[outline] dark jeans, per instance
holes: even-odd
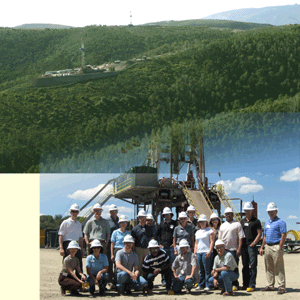
[[[166,281],[166,288],[167,290],[171,289],[172,281],[172,272],[171,268],[169,268],[160,272],[162,276],[163,274]],[[153,288],[153,284],[155,277],[153,274],[154,273],[145,273],[145,277],[148,283],[148,288],[152,290]]]
[[[83,272],[83,268],[82,257],[81,249],[78,249],[77,253],[76,251],[75,257],[77,257],[79,259],[81,272]],[[68,249],[67,248],[70,242],[71,241],[64,241],[63,243],[63,247],[65,255],[63,258],[63,259],[69,255],[70,254]],[[80,278],[79,273],[78,275],[76,270],[76,274],[78,278]]]
[[[180,293],[183,287],[184,286],[185,286],[187,290],[191,290],[195,281],[195,277],[192,277],[192,278],[185,281],[186,276],[180,276],[178,280],[173,280],[173,288],[174,293]]]
[[[236,250],[234,251],[226,250],[232,254],[236,261],[237,265],[239,264],[239,258],[236,254]],[[232,283],[232,285],[237,287],[237,288],[239,287],[239,283],[238,280],[234,280]]]
[[[243,266],[242,270],[243,280],[243,286],[246,287],[250,287],[255,288],[256,284],[257,270],[257,259],[258,251],[256,246],[254,247],[246,246],[248,247],[242,248],[242,262]]]
[[[105,291],[105,288],[107,283],[109,279],[109,277],[108,273],[103,273],[105,274],[101,274],[101,278],[99,282],[99,285],[100,291]],[[90,292],[93,293],[95,292],[95,284],[92,278],[90,277],[88,277],[87,280],[89,283],[90,288]],[[95,277],[97,276],[95,275],[94,275]]]
[[[236,281],[239,276],[240,275],[236,272],[232,271],[227,270],[229,271],[221,271],[218,275],[217,280],[220,288],[225,289],[225,291],[230,292],[232,292],[232,286],[234,281]],[[211,276],[209,279],[210,284],[212,284],[213,286],[214,277]]]
[[[209,277],[211,276],[212,262],[212,261],[213,256],[212,253],[208,259],[205,258],[206,253],[197,253],[197,258],[200,271],[199,282],[199,286],[205,288],[203,287],[207,287],[211,288],[212,286],[208,281]]]
[[[162,249],[165,250],[168,255],[169,256],[171,265],[172,265],[175,259],[174,250],[174,248],[172,247],[170,248],[166,248]],[[161,274],[162,278],[162,283],[166,283],[166,281],[165,274]],[[171,278],[173,278],[173,272],[171,272]]]

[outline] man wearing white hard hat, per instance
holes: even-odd
[[[168,292],[171,288],[172,280],[172,274],[171,265],[169,257],[165,251],[161,249],[157,241],[153,239],[148,244],[149,253],[145,258],[142,266],[145,276],[145,277],[148,282],[148,287],[147,291],[151,296],[153,288],[153,282],[155,278],[158,274],[164,274],[166,282],[166,288]]]
[[[146,225],[150,227],[152,230],[154,239],[157,239],[157,230],[154,225],[154,219],[152,214],[148,213],[146,219]]]
[[[221,239],[225,244],[225,249],[231,253],[235,259],[238,265],[239,261],[239,257],[241,256],[241,252],[243,241],[245,237],[245,235],[241,225],[240,222],[234,221],[233,218],[233,210],[229,207],[227,207],[224,212],[224,213],[226,220],[220,227],[219,232],[219,239]],[[239,288],[239,284],[237,280],[233,282],[233,289],[234,291],[238,289]]]
[[[68,256],[68,252],[67,247],[71,240],[74,240],[78,242],[81,249],[76,252],[76,257],[79,259],[80,265],[81,270],[83,271],[82,263],[83,251],[84,251],[83,246],[83,238],[82,227],[81,222],[77,221],[77,217],[79,213],[80,209],[77,203],[74,204],[72,204],[69,210],[71,216],[67,219],[62,222],[59,229],[58,234],[60,253],[60,255],[64,258]]]
[[[174,278],[172,290],[176,293],[180,293],[184,285],[186,288],[186,293],[190,293],[191,290],[195,281],[195,273],[197,265],[197,261],[194,253],[189,251],[188,250],[190,245],[186,239],[181,239],[181,240],[178,246],[180,249],[180,253],[175,259],[172,265],[172,269]]]
[[[191,249],[194,249],[194,227],[191,225],[187,223],[188,216],[187,216],[186,212],[180,212],[178,218],[178,219],[180,223],[179,225],[175,227],[175,229],[173,233],[173,244],[177,246],[180,242],[182,239],[186,239],[189,243]],[[179,254],[178,253],[177,249],[175,249],[175,255]]]
[[[225,245],[223,241],[219,239],[215,244],[216,250],[218,254],[214,260],[213,268],[211,272],[211,276],[208,281],[216,287],[214,288],[222,288],[221,294],[224,296],[233,296],[233,288],[232,283],[237,280],[239,276],[237,263],[233,256],[230,252],[225,250]]]
[[[61,287],[61,294],[63,297],[66,293],[66,289],[70,291],[71,295],[81,295],[78,291],[86,280],[86,276],[83,274],[78,257],[76,257],[76,253],[80,250],[80,246],[76,240],[71,240],[68,245],[67,248],[70,253],[63,261],[63,265],[62,270],[59,276],[58,282]],[[75,269],[76,275],[74,272]]]
[[[154,238],[153,232],[151,227],[147,226],[146,223],[147,214],[144,210],[140,210],[137,215],[138,219],[138,225],[133,228],[131,234],[135,241],[135,251],[138,256],[139,260],[139,270],[142,275],[142,264],[149,251],[147,247],[149,242],[152,238]]]
[[[169,207],[165,207],[163,210],[162,214],[163,220],[160,225],[157,232],[157,237],[160,247],[164,249],[168,255],[170,259],[170,263],[172,264],[175,258],[174,251],[175,246],[173,243],[173,234],[174,230],[177,225],[176,221],[172,219],[173,214],[172,211]],[[162,285],[166,287],[166,282],[164,274],[162,274]]]
[[[115,204],[111,204],[109,207],[109,209],[110,217],[107,219],[110,227],[110,236],[112,236],[112,233],[119,228],[119,221],[118,212],[118,208]],[[109,260],[109,267],[108,272],[110,279],[109,277],[109,282],[113,282],[113,275],[114,277],[113,270],[113,261],[110,259]],[[111,239],[110,239],[108,244],[107,251],[107,256],[109,259],[113,253],[111,253]]]
[[[286,223],[281,219],[277,215],[278,209],[275,203],[272,202],[267,205],[267,211],[270,218],[265,224],[264,231],[264,236],[263,241],[261,247],[259,251],[261,255],[265,254],[264,259],[268,285],[261,290],[266,291],[274,291],[275,280],[275,276],[277,276],[278,286],[278,294],[284,294],[286,291],[286,281],[285,276],[284,261],[283,257],[284,253],[284,245],[286,238],[287,232]]]
[[[260,220],[254,217],[253,213],[254,209],[251,202],[245,202],[243,209],[245,212],[246,216],[242,219],[241,223],[245,236],[242,247],[242,261],[243,267],[242,271],[243,279],[243,289],[249,292],[254,292],[256,284],[257,268],[257,259],[258,251],[256,245],[260,241],[262,233],[262,228]]]
[[[115,258],[117,270],[117,282],[116,286],[119,294],[131,294],[131,288],[134,288],[136,290],[143,290],[147,285],[147,281],[140,275],[139,268],[139,259],[137,255],[132,250],[134,243],[134,238],[130,235],[126,235],[124,238],[124,248],[120,250],[116,253],[116,258]]]
[[[196,211],[194,206],[190,205],[187,209],[187,212],[186,210],[188,217],[188,224],[193,225],[195,227],[197,227],[197,218],[195,216]]]
[[[101,216],[103,209],[99,203],[97,203],[93,206],[94,218],[90,219],[86,224],[83,231],[85,240],[88,247],[89,248],[91,243],[94,239],[98,239],[101,243],[103,248],[103,252],[106,256],[107,252],[107,248],[110,238],[110,229],[109,222]]]
[[[105,292],[105,287],[109,279],[108,270],[109,263],[106,255],[102,253],[103,249],[102,245],[98,239],[94,239],[91,244],[90,248],[92,252],[91,254],[87,256],[86,261],[86,267],[88,275],[87,281],[89,282],[89,291],[93,296],[95,291],[95,286],[98,285],[99,287],[99,294],[104,296]]]

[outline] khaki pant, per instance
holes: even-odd
[[[280,251],[279,245],[275,245],[271,246],[265,245],[265,255],[264,257],[266,274],[267,278],[268,286],[274,288],[275,280],[275,276],[277,276],[278,286],[278,288],[284,288],[285,290],[285,278],[284,261],[283,259],[284,251],[282,248]]]
[[[143,276],[142,266],[144,259],[148,254],[149,253],[149,249],[147,248],[135,247],[135,252],[138,256],[139,262],[139,266],[140,276]]]

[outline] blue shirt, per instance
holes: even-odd
[[[285,222],[276,216],[273,220],[269,219],[265,224],[264,230],[264,234],[266,238],[266,243],[269,244],[279,243],[281,239],[281,234],[286,233],[287,231],[286,226],[286,222]]]
[[[109,266],[108,260],[106,255],[101,253],[100,252],[98,259],[95,258],[94,254],[90,254],[86,259],[86,268],[91,268],[91,272],[93,275],[97,275],[98,272],[104,269],[104,267]]]
[[[124,242],[124,238],[128,233],[130,236],[130,232],[126,230],[124,233],[120,230],[122,229],[116,229],[118,230],[114,230],[111,237],[111,242],[115,243],[114,248],[118,248],[121,249],[125,247],[123,240]]]

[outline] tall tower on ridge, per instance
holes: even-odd
[[[130,10],[130,24],[127,26],[133,26],[132,21],[132,12]]]

